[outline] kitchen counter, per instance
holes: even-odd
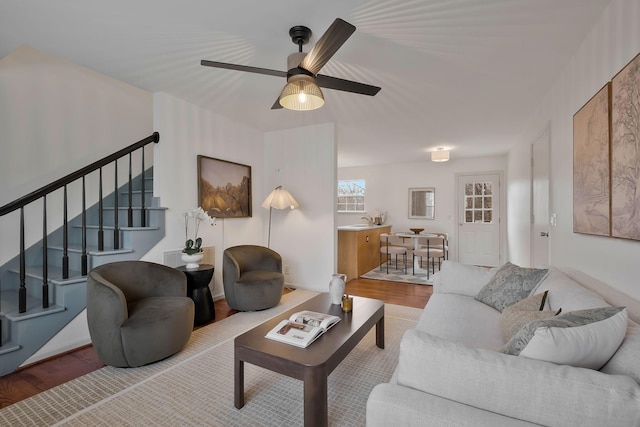
[[[336,229],[340,230],[353,231],[369,230],[387,227],[391,227],[388,225],[376,225],[358,224],[354,224],[352,225],[340,226]]]
[[[347,281],[356,278],[380,265],[380,235],[384,233],[390,233],[391,225],[381,225],[355,224],[354,225],[342,226],[338,227],[338,273],[347,274]]]

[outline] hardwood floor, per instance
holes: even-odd
[[[13,373],[0,378],[0,408],[4,407],[103,367],[92,346],[88,346],[24,367]],[[365,279],[354,279],[347,283],[346,293],[353,295],[379,299],[387,303],[419,308],[425,306],[432,292],[432,286],[416,285]],[[225,299],[214,302],[215,310],[215,322],[237,313],[227,305]],[[285,288],[285,293],[291,292]]]

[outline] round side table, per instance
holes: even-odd
[[[181,271],[186,275],[187,281],[187,296],[194,301],[195,307],[194,326],[205,324],[215,319],[215,313],[213,299],[209,288],[209,284],[213,278],[214,270],[214,266],[207,264],[201,264],[197,269],[187,269],[185,265],[175,268]]]

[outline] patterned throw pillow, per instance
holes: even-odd
[[[497,271],[495,275],[480,291],[474,298],[483,303],[492,307],[501,312],[506,308],[529,296],[530,292],[546,277],[549,269],[523,268],[508,262]]]
[[[623,307],[603,307],[599,308],[575,311],[556,316],[552,319],[532,321],[519,330],[501,349],[503,353],[560,364],[593,369],[600,369],[611,357],[616,351],[625,337],[628,319],[627,310]]]
[[[532,321],[537,320],[542,320],[554,317],[556,313],[550,310],[541,310],[544,306],[548,291],[543,293],[537,294],[522,300],[504,309],[501,316],[501,323],[503,338],[505,342],[509,341],[523,326]]]

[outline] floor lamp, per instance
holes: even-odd
[[[282,186],[278,186],[273,190],[265,200],[262,205],[263,208],[269,208],[269,224],[268,243],[268,247],[270,247],[270,241],[272,213],[272,208],[281,209],[294,209],[299,207],[298,203],[292,195],[286,190]]]

